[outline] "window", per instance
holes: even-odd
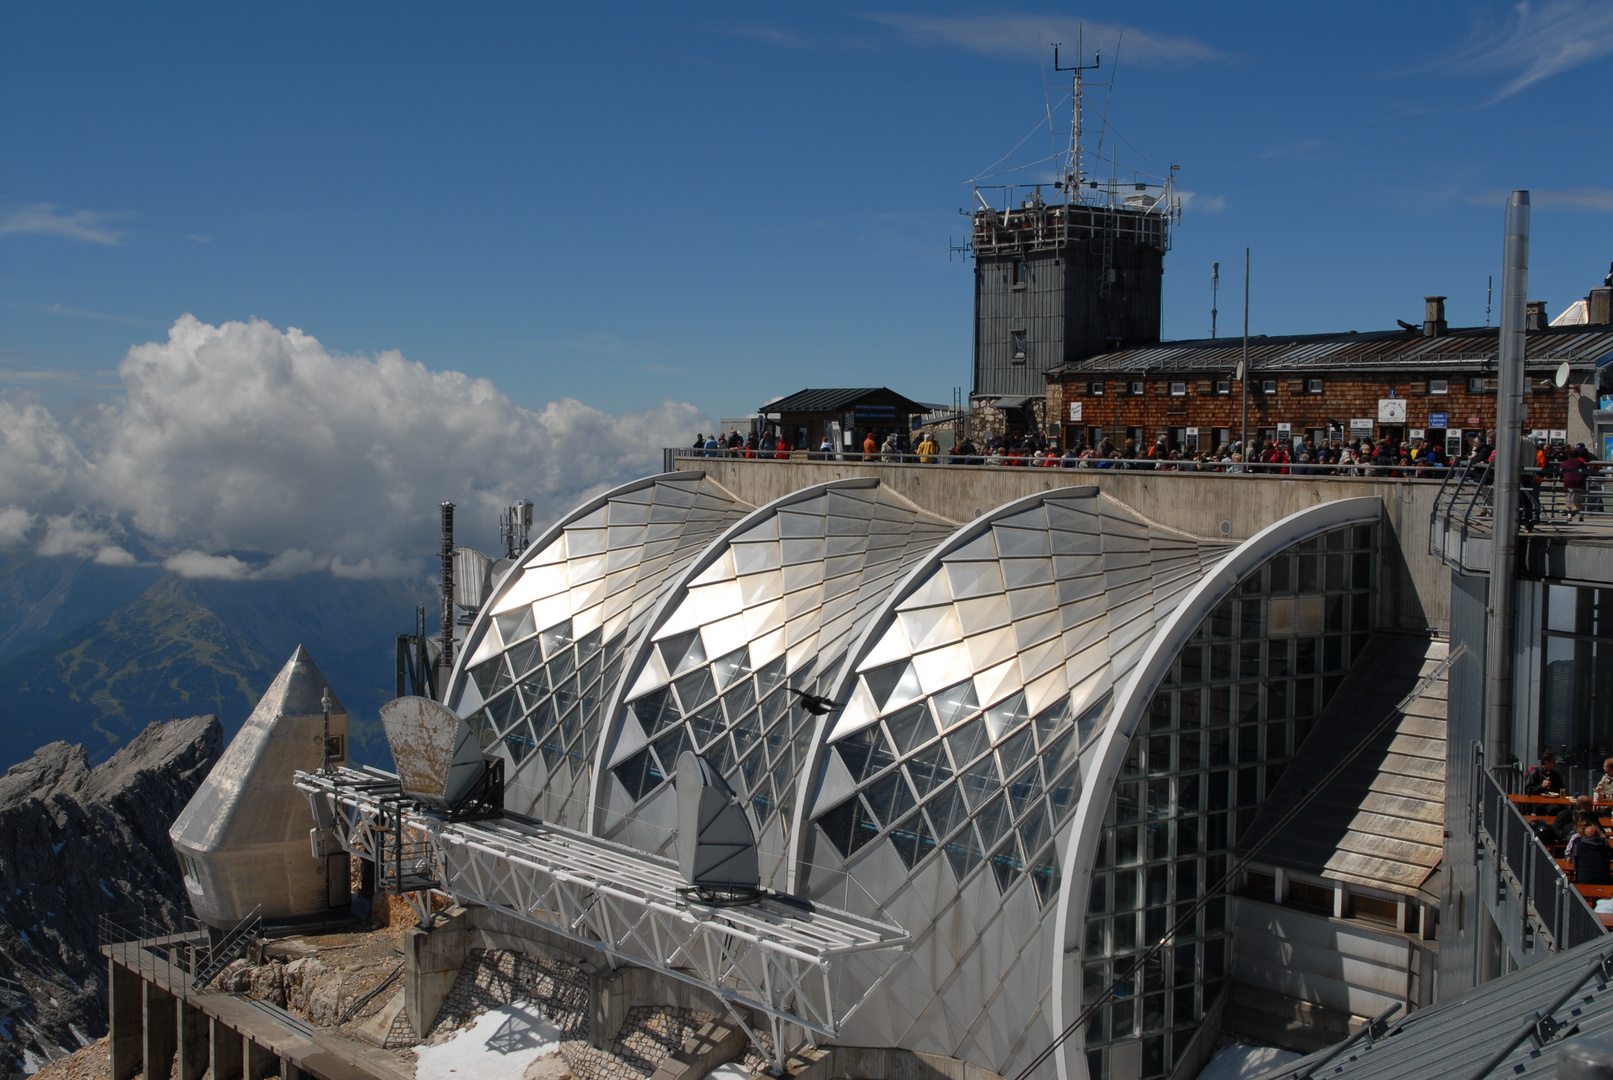
[[[1028,266],[1024,261],[1020,260],[1014,262],[1013,273],[1013,283],[1015,288],[1024,288],[1027,284],[1029,279],[1028,272]]]
[[[1214,392],[1219,395],[1230,395],[1230,380],[1215,380],[1214,385]]]
[[[1323,391],[1323,380],[1320,378],[1308,378],[1305,383],[1306,393],[1311,394],[1321,394]]]
[[[1027,354],[1027,348],[1026,331],[1021,329],[1010,331],[1011,345],[1011,359],[1016,362],[1024,362]]]
[[[1171,397],[1182,397],[1186,396],[1187,390],[1187,385],[1185,381],[1174,381],[1169,384],[1169,392]]]
[[[1103,396],[1105,391],[1105,383],[1101,381],[1093,381],[1088,383],[1088,392],[1090,396]]]
[[[1140,380],[1134,380],[1129,383],[1129,391],[1132,396],[1141,396],[1145,394],[1145,383]]]
[[[1430,378],[1428,382],[1428,393],[1432,395],[1447,395],[1449,392],[1449,380],[1445,378]]]
[[[1273,395],[1277,393],[1277,380],[1273,379],[1267,379],[1262,381],[1261,386],[1261,392],[1265,394],[1269,394]]]
[[[1472,394],[1479,394],[1487,392],[1487,380],[1482,376],[1470,376],[1467,381],[1468,392]]]

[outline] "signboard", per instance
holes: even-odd
[[[1446,413],[1431,413],[1429,417],[1428,427],[1433,428],[1443,429],[1448,427]]]
[[[1072,422],[1080,422],[1083,418],[1083,403],[1079,401],[1069,403],[1069,420]]]
[[[1412,428],[1409,432],[1409,438],[1412,442],[1426,439],[1426,430],[1422,428]]]
[[[1452,462],[1463,455],[1463,434],[1462,429],[1446,429],[1446,455]]]
[[[1467,426],[1470,428],[1478,428],[1482,422],[1481,418],[1476,416],[1470,416],[1467,420]]]
[[[1197,453],[1199,449],[1199,428],[1195,427],[1187,427],[1185,431],[1184,443],[1186,451],[1190,453]]]
[[[1374,426],[1374,422],[1369,418],[1352,418],[1349,423],[1350,429],[1350,435],[1351,439],[1371,438]]]
[[[1378,423],[1405,423],[1407,414],[1407,399],[1386,398],[1378,400]]]
[[[1565,429],[1549,429],[1549,440],[1552,446],[1562,446],[1566,444],[1566,436],[1567,434]]]
[[[1532,429],[1529,433],[1529,438],[1538,444],[1543,444],[1547,441],[1549,433],[1547,429]]]

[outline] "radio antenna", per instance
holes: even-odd
[[[1073,112],[1071,136],[1065,172],[1059,185],[1065,189],[1068,201],[1073,202],[1084,177],[1081,164],[1082,146],[1083,72],[1098,70],[1101,64],[1101,50],[1095,50],[1093,65],[1082,65],[1080,59],[1083,51],[1084,31],[1078,38],[1076,61],[1074,65],[1067,67],[1060,65],[1059,58],[1060,43],[1054,43],[1055,72],[1068,71],[1072,73],[1072,106]]]

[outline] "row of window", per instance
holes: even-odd
[[[1134,396],[1144,396],[1147,392],[1147,381],[1138,379],[1122,381],[1122,392]],[[1433,395],[1447,395],[1450,391],[1450,380],[1445,378],[1429,378],[1426,393]],[[1467,379],[1467,392],[1476,394],[1490,392],[1490,382],[1484,376],[1474,376]],[[1264,396],[1278,394],[1280,379],[1260,379],[1253,389]],[[1324,394],[1325,379],[1318,377],[1309,377],[1303,380],[1304,393],[1314,395]],[[1025,331],[1012,331],[1011,336],[1016,361],[1025,359]],[[1182,380],[1166,383],[1169,397],[1186,397],[1188,392],[1188,381]],[[1219,395],[1230,395],[1232,391],[1232,379],[1216,379],[1211,381],[1212,393]],[[1108,383],[1102,380],[1092,380],[1087,383],[1087,396],[1102,396],[1106,394]]]

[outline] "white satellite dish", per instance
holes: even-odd
[[[1558,366],[1555,375],[1555,385],[1560,388],[1566,386],[1570,376],[1570,368],[1569,363],[1565,361]]]
[[[1244,378],[1244,365],[1241,360],[1236,367],[1234,375],[1234,379],[1241,382]]]

